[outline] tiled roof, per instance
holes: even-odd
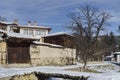
[[[46,43],[42,43],[37,41],[33,41],[33,44],[42,45],[50,46],[53,47],[57,47],[62,48],[64,46],[54,44]]]
[[[120,56],[120,52],[115,52],[112,54],[119,54]]]
[[[21,38],[34,39],[38,39],[38,40],[42,37],[40,36],[36,36],[23,34],[10,32],[6,34],[8,35],[8,37]]]
[[[0,21],[0,23],[8,25],[11,24],[16,24],[14,22],[10,22]]]
[[[63,35],[67,35],[72,36],[72,35],[65,32],[59,32],[55,33],[49,34],[45,36],[42,37],[47,37],[54,36]]]
[[[24,28],[37,28],[48,29],[52,29],[49,27],[42,26],[30,25],[20,25],[17,27]]]

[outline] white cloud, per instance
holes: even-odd
[[[115,24],[119,24],[120,22],[120,11],[115,12],[117,11],[110,11],[110,12],[113,17],[111,17],[111,19],[109,21]]]
[[[51,3],[51,5],[43,9],[48,10],[56,9],[60,8],[69,7],[73,5],[82,3],[83,2],[79,0],[73,1],[75,0],[59,0],[61,1],[54,2],[54,4]]]
[[[119,24],[120,20],[120,7],[119,3],[120,5],[120,0],[4,0],[0,2],[0,16],[6,17],[7,18],[11,20],[17,18],[20,22],[25,23],[26,23],[28,19],[29,21],[29,19],[33,21],[33,20],[37,20],[38,24],[40,22],[41,24],[58,26],[59,25],[64,24],[65,20],[67,20],[65,16],[67,15],[64,15],[70,12],[68,11],[71,11],[77,8],[78,8],[85,3],[90,3],[92,5],[96,6],[101,9],[106,11],[110,11],[113,16],[110,20],[111,23]]]

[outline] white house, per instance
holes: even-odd
[[[25,34],[37,36],[44,36],[48,35],[48,34],[51,29],[51,28],[43,26],[38,26],[36,22],[35,21],[32,25],[30,22],[29,20],[28,25],[18,25],[18,26],[20,30],[19,34],[20,33],[21,34]]]
[[[120,63],[120,52],[115,52],[113,53],[115,60],[115,61]]]
[[[6,25],[6,28],[4,30],[8,32],[11,32],[23,34],[37,36],[44,36],[48,35],[48,34],[51,29],[51,28],[43,26],[38,26],[36,22],[36,21],[32,24],[29,20],[27,24],[28,25],[24,25],[18,24],[19,23],[15,21],[13,22],[8,22],[10,23],[6,22],[1,22],[1,23]]]

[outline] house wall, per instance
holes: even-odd
[[[6,58],[7,54],[5,53],[7,53],[6,48],[6,42],[1,41],[0,44],[0,64],[6,64]]]
[[[0,24],[0,29],[7,31],[5,30],[7,30],[7,26],[2,24]]]
[[[65,49],[57,47],[46,46],[42,45],[31,45],[30,48],[31,62],[32,65],[63,65],[70,64],[74,64],[75,60],[75,53],[76,53],[75,49],[65,48]]]
[[[75,44],[73,43],[74,41],[74,37],[67,35],[63,35],[65,34],[61,35],[53,36],[44,37],[44,41],[45,43],[49,43],[54,44],[61,45],[67,48],[75,48]]]
[[[120,55],[117,55],[117,62],[120,62]]]
[[[28,29],[28,34],[30,30],[33,30],[33,35],[36,36],[43,36],[48,35],[49,32],[48,29],[41,29],[37,28],[39,29],[35,28],[20,28],[20,34],[24,34],[24,30],[27,29]],[[43,35],[36,35],[36,30],[44,30],[45,32],[45,34]]]

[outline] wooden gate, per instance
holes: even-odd
[[[8,63],[30,63],[30,52],[29,51],[30,43],[25,42],[27,43],[23,42],[7,42],[7,47],[8,45],[7,49],[8,47]]]

